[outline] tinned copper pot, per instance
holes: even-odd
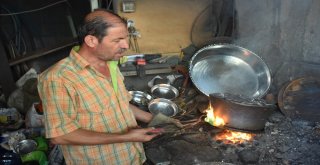
[[[259,99],[260,100],[254,99],[255,100],[245,98],[238,96],[227,94],[216,93],[209,95],[210,99],[210,103],[214,110],[215,117],[223,118],[225,124],[224,127],[249,131],[260,131],[264,129],[266,121],[269,117],[275,110],[276,106],[272,104],[268,104],[264,101]]]

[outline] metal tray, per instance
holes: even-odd
[[[265,62],[258,56],[254,53],[244,48],[231,44],[220,44],[216,45],[211,45],[203,48],[196,52],[191,59],[189,69],[189,73],[192,81],[199,91],[208,96],[212,93],[230,93],[236,95],[241,95],[250,98],[261,98],[265,96],[270,87],[271,81],[271,74],[269,69]]]

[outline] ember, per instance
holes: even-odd
[[[226,130],[224,132],[220,133],[214,137],[215,140],[219,140],[227,144],[239,144],[248,141],[252,140],[253,135],[249,133],[238,132],[234,131]]]

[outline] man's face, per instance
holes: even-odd
[[[122,57],[125,50],[129,48],[128,41],[128,31],[126,26],[122,24],[118,24],[117,26],[109,28],[108,31],[108,35],[104,37],[97,47],[97,55],[99,59],[104,60],[118,60]]]

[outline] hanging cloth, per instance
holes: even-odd
[[[122,64],[128,61],[127,57],[126,56],[122,56],[124,57],[121,57],[119,61],[109,61],[107,62],[108,64],[109,69],[111,77],[113,87],[115,92],[117,93],[118,89],[117,74],[117,68],[119,63]]]
[[[108,61],[107,63],[108,65],[111,77],[111,79],[114,91],[117,93],[118,89],[117,76],[117,69],[118,61]]]

